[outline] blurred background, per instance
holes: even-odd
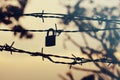
[[[95,32],[95,31],[91,32],[73,33],[61,33],[60,36],[57,36],[56,41],[56,46],[51,47],[47,47],[45,46],[45,42],[46,32],[35,32],[35,33],[24,31],[25,30],[43,30],[51,28],[55,29],[55,24],[57,24],[57,28],[59,29],[68,30],[92,30],[98,28],[98,29],[111,28],[119,28],[120,26],[120,22],[112,22],[114,23],[106,22],[102,22],[87,20],[74,20],[73,18],[69,19],[59,19],[55,18],[53,19],[49,18],[45,18],[43,23],[41,18],[37,18],[32,16],[22,16],[22,14],[33,13],[38,13],[42,12],[43,9],[45,13],[58,13],[67,14],[70,16],[68,17],[77,16],[84,16],[92,18],[100,18],[116,20],[116,19],[120,19],[120,0],[64,0],[51,0],[53,1],[45,0],[0,0],[0,29],[20,30],[22,32],[16,33],[18,32],[5,32],[1,31],[0,34],[0,45],[4,45],[5,43],[10,44],[14,41],[15,41],[14,47],[28,51],[35,52],[40,52],[42,47],[43,49],[44,47],[44,53],[47,53],[57,55],[71,56],[72,58],[72,54],[79,57],[83,57],[89,59],[94,59],[106,57],[116,61],[119,61],[120,51],[120,44],[119,46],[120,38],[120,30],[112,30]],[[12,56],[9,52],[3,51],[1,52],[0,53],[0,79],[3,80],[119,80],[120,78],[120,71],[119,66],[115,64],[111,64],[110,66],[106,66],[108,65],[104,63],[86,63],[81,66],[79,65],[72,66],[70,70],[68,65],[56,64],[55,64],[51,62],[46,59],[43,62],[41,57],[33,57],[29,55],[25,54],[15,53],[14,52]],[[18,15],[16,16],[7,16],[9,15]]]

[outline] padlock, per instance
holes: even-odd
[[[56,44],[56,36],[54,32],[54,30],[55,29],[51,28],[47,31],[47,35],[45,41],[45,46],[49,46],[47,47],[51,46],[55,46]],[[50,32],[52,32],[51,36],[50,33]]]

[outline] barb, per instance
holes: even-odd
[[[76,65],[77,64],[82,65],[83,63],[94,62],[100,62],[114,64],[119,64],[120,66],[120,62],[111,60],[111,59],[106,58],[96,59],[92,60],[83,58],[77,57],[74,55],[72,55],[73,57],[62,56],[49,54],[43,53],[43,47],[41,51],[42,52],[33,52],[27,51],[20,49],[16,49],[18,48],[13,47],[14,42],[9,46],[8,44],[2,45],[4,46],[0,45],[0,51],[16,52],[19,53],[29,54],[31,56],[38,56],[42,57],[43,61],[45,58],[47,59],[53,63],[60,64],[67,64],[73,66],[71,65]],[[57,58],[61,59],[59,58],[67,60],[73,60],[69,62],[64,62],[63,60],[61,61],[56,61],[51,58]]]

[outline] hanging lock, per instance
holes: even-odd
[[[47,31],[47,35],[45,41],[45,46],[51,47],[49,46],[55,46],[56,44],[56,36],[54,32],[54,30],[55,29],[51,28]],[[51,36],[50,33],[50,32],[52,32]]]

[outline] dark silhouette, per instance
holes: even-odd
[[[95,80],[95,79],[94,75],[91,75],[87,76],[81,79],[84,80]]]
[[[20,49],[13,47],[13,44],[16,42],[12,42],[11,46],[10,44],[9,46],[7,43],[4,45],[0,45],[0,51],[6,51],[10,52],[11,56],[13,52],[24,53],[25,54],[29,54],[31,56],[38,56],[42,57],[42,60],[44,60],[44,58],[45,58],[52,62],[52,63],[61,64],[66,64],[70,65],[70,70],[71,68],[71,67],[75,69],[78,69],[79,71],[79,68],[72,67],[72,66],[77,64],[82,65],[83,63],[96,62],[97,63],[98,62],[107,63],[116,64],[120,64],[120,62],[118,61],[113,61],[109,59],[105,58],[96,59],[90,60],[92,59],[87,59],[80,57],[76,57],[76,56],[72,54],[72,57],[64,56],[54,55],[51,53],[52,54],[43,53],[43,49],[42,47],[41,52],[33,52]],[[55,60],[51,58],[55,58],[64,59],[62,60]],[[86,71],[89,71],[101,73],[98,71],[97,71],[93,70],[95,71],[89,70]],[[63,61],[65,60],[71,60],[69,61]],[[83,69],[85,72],[86,70],[87,69]]]
[[[4,3],[0,8],[0,23],[4,23],[6,25],[10,26],[10,30],[11,28],[12,30],[17,28],[18,31],[19,29],[20,37],[21,38],[23,38],[24,37],[28,39],[33,37],[33,35],[27,32],[20,32],[23,31],[25,30],[21,24],[19,22],[19,18],[22,17],[22,16],[24,12],[24,10],[28,1],[29,0],[14,0],[15,3],[16,1],[16,5],[13,5],[12,2],[13,2],[12,0],[10,4],[10,0],[0,0]],[[17,22],[17,25],[13,23],[16,22]],[[17,32],[15,32],[14,34],[15,36]],[[9,4],[6,3],[9,1]],[[9,25],[12,24],[12,26]],[[18,1],[18,5],[17,3]]]
[[[77,43],[70,35],[66,34],[66,35],[71,42],[75,45],[80,48],[81,52],[85,55],[89,57],[89,59],[93,60],[94,59],[93,55],[96,55],[98,59],[99,58],[104,57],[103,61],[104,60],[109,59],[113,61],[119,61],[117,57],[115,56],[115,52],[119,51],[117,49],[117,48],[120,42],[120,34],[118,29],[114,30],[114,29],[106,31],[101,31],[100,35],[97,31],[90,32],[90,31],[82,33],[81,34],[84,40],[85,45],[78,45],[78,41]],[[119,22],[120,21],[115,21],[115,23],[110,23],[109,21],[103,22],[103,20],[112,19],[110,20],[115,20],[120,18],[119,7],[120,5],[115,4],[117,5],[112,7],[106,7],[108,6],[103,7],[102,5],[97,5],[96,7],[92,8],[91,16],[97,19],[99,18],[98,23],[101,26],[105,25],[104,28],[105,29],[115,28],[119,28],[119,26],[117,25]],[[94,62],[94,64],[99,70],[97,71],[93,69],[93,70],[86,69],[72,66],[71,69],[79,70],[84,71],[88,71],[92,73],[96,74],[98,79],[99,80],[119,80],[120,78],[119,73],[120,75],[120,72],[118,68],[117,68],[115,64],[112,64],[110,67],[103,63],[98,63]],[[89,15],[86,13],[91,9],[87,9],[86,6],[81,6],[82,3],[86,1],[87,0],[79,0],[72,8],[69,4],[70,7],[68,7],[66,6],[68,13],[71,17],[75,15],[80,16],[85,16]],[[77,28],[78,26],[79,30],[89,30],[99,29],[99,27],[93,24],[92,21],[75,20],[71,18],[70,21],[62,20],[62,23],[66,25],[69,25],[70,22],[74,22]],[[99,45],[98,45],[95,47],[94,48],[89,45],[89,43],[94,43],[92,42],[88,42],[87,38],[84,34],[88,35],[90,37],[94,39],[92,40],[95,40],[101,44]],[[93,5],[95,4],[94,0],[90,0],[89,5]],[[116,14],[114,14],[114,12],[119,12]],[[98,46],[100,48],[95,48]],[[88,79],[82,78],[86,80]],[[89,78],[88,80],[90,80]],[[104,77],[105,76],[107,77]]]
[[[20,6],[15,6],[11,4],[6,4],[1,7],[0,8],[0,23],[4,23],[6,25],[14,24],[9,28],[13,29],[10,31],[14,31],[14,35],[17,35],[18,31],[21,35],[20,34],[20,38],[26,37],[31,39],[33,37],[32,34],[29,33],[29,30],[27,30],[21,26],[21,25],[19,22],[19,18],[23,16],[33,16],[37,17],[42,18],[42,19],[44,23],[44,18],[58,18],[62,19],[62,23],[66,25],[69,25],[70,22],[74,22],[76,26],[77,26],[79,30],[77,31],[67,31],[61,30],[55,31],[59,34],[62,32],[83,32],[81,34],[84,40],[85,44],[84,46],[78,45],[78,44],[70,35],[66,34],[66,35],[71,42],[78,47],[79,47],[82,53],[88,56],[89,59],[82,58],[74,56],[74,55],[71,57],[61,56],[49,54],[43,54],[43,48],[41,53],[39,52],[32,52],[19,49],[13,47],[14,42],[9,46],[10,45],[6,44],[2,46],[0,44],[0,51],[10,51],[11,53],[14,52],[24,53],[28,54],[32,56],[40,56],[44,59],[45,58],[54,63],[59,64],[69,64],[71,68],[72,69],[84,71],[88,71],[95,74],[82,78],[82,80],[85,80],[90,79],[94,80],[95,76],[97,75],[98,80],[119,80],[120,78],[120,72],[118,68],[117,69],[116,64],[120,64],[119,60],[118,59],[114,54],[116,51],[117,53],[117,48],[119,44],[120,40],[120,34],[118,29],[119,29],[117,24],[120,24],[118,19],[120,18],[119,7],[120,6],[112,7],[106,7],[108,6],[102,7],[98,5],[98,7],[94,7],[92,10],[93,13],[91,14],[92,18],[91,17],[87,17],[87,13],[88,9],[83,6],[81,6],[81,3],[88,0],[79,0],[73,7],[69,5],[66,6],[68,13],[69,14],[50,14],[53,16],[45,16],[49,13],[44,13],[44,11],[42,11],[41,15],[33,14],[23,14],[28,0],[14,0],[17,1]],[[51,46],[55,45],[55,39],[56,35],[54,35],[54,31],[53,29],[48,29],[50,30],[47,30],[48,34],[46,37],[46,46]],[[71,66],[77,64],[83,65],[81,64],[86,63],[88,62],[93,62],[95,65],[99,70],[84,69],[82,68]],[[100,43],[102,44],[98,45],[100,49],[92,48],[88,41],[87,40],[85,35],[83,34],[85,34],[94,39]],[[70,62],[58,61],[54,61],[51,57],[66,59],[73,60]],[[102,26],[104,24],[105,24],[104,29],[100,29],[91,22],[94,21],[98,21],[98,24]],[[73,74],[70,72],[66,74],[71,80],[75,80]],[[89,2],[92,6],[94,3],[95,5],[94,0],[89,0]],[[52,38],[50,38],[49,31],[53,31],[53,33]],[[30,30],[36,32],[38,31],[39,32],[47,31],[45,30]],[[109,64],[113,63],[110,67],[103,63],[109,63]],[[93,55],[96,55],[98,59],[94,59]],[[118,11],[118,14],[117,15],[113,14],[117,11]],[[62,79],[66,80],[67,79],[62,76],[61,75]],[[12,22],[15,21],[18,23],[17,25]],[[99,35],[98,31],[102,31],[101,35],[100,33]],[[3,0],[1,1],[7,2],[7,0]],[[71,9],[74,9],[74,11],[71,11]],[[102,64],[100,63],[96,63],[98,62],[102,62]],[[83,21],[86,20],[88,21]],[[101,57],[102,55],[102,59]]]
[[[22,33],[20,34],[20,38],[26,37],[27,38],[32,38],[32,34],[29,33],[28,35],[28,31],[25,30],[27,29],[25,29],[19,25],[15,26],[11,29],[14,31],[14,35],[17,35],[18,32]]]
[[[56,44],[56,36],[53,28],[51,28],[47,31],[47,35],[45,41],[46,43],[44,44],[48,47],[51,46],[55,46]],[[51,34],[50,36],[50,32],[52,32]]]

